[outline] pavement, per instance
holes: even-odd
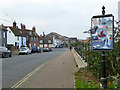
[[[48,63],[42,67],[43,68],[39,70],[23,83],[17,88],[75,88],[74,83],[74,73],[79,69],[76,66],[75,60],[73,54],[71,53],[73,52],[68,50],[62,54],[54,59],[52,60]]]

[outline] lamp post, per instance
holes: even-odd
[[[105,58],[105,51],[102,51],[102,61],[101,59],[102,65],[102,71],[101,84],[102,89],[103,88],[107,88],[107,84],[106,73],[106,65],[105,61],[106,63]],[[102,10],[102,15],[105,15],[105,7],[103,5]]]

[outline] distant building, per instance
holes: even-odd
[[[46,35],[43,37],[44,36],[40,36],[39,41],[40,47],[43,47],[43,43],[44,43],[44,47],[55,47],[54,41],[54,37],[52,36]]]
[[[43,47],[43,39],[44,41],[44,46],[47,47],[66,47],[70,44],[70,40],[71,42],[76,41],[76,38],[72,39],[69,38],[65,36],[63,36],[57,33],[53,32],[52,32],[48,34],[43,37],[42,35],[40,38],[40,46]]]
[[[78,42],[77,37],[71,37],[73,38],[69,38],[69,43],[77,42],[77,40]]]
[[[2,25],[0,25],[0,46],[2,46],[6,47],[7,45],[7,31],[6,27],[5,27]]]

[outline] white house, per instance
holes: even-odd
[[[23,45],[27,46],[26,45],[26,35],[25,37],[22,33],[24,32],[16,26],[16,22],[14,22],[13,25],[13,27],[8,27],[7,30],[8,30],[7,35],[7,44],[9,45],[18,46],[20,48],[22,46],[22,42],[23,40]],[[23,39],[22,41],[22,37],[23,35]]]

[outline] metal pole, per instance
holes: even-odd
[[[107,84],[106,73],[106,69],[105,56],[105,51],[103,51],[102,54],[102,71],[101,84],[102,89],[103,88],[107,88]]]
[[[107,88],[107,84],[106,73],[106,69],[105,56],[105,51],[103,51],[102,54],[102,61],[101,59],[102,65],[102,71],[101,84],[102,89],[103,88]],[[105,9],[104,11],[105,7],[103,5],[102,10],[102,14],[105,15]]]

